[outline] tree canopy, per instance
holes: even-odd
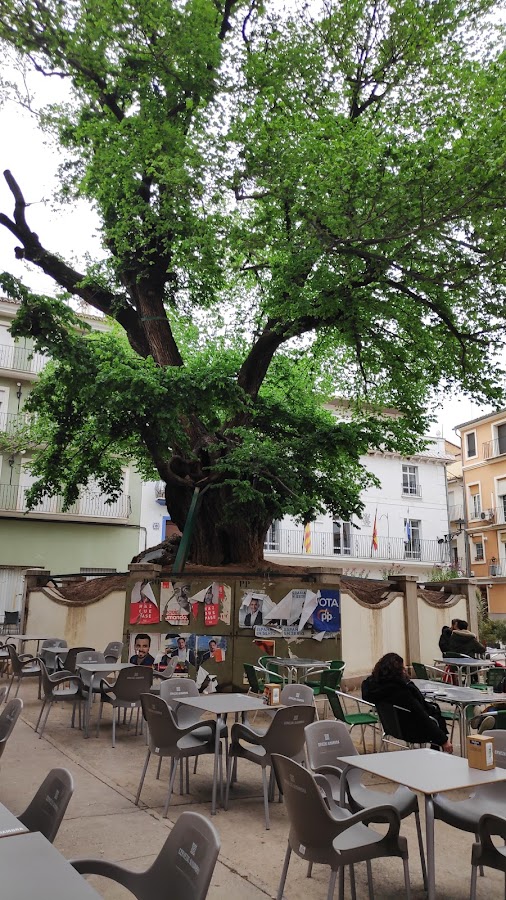
[[[325,507],[337,517],[361,513],[360,492],[370,477],[359,462],[368,447],[412,453],[428,426],[427,406],[435,388],[458,386],[479,401],[503,402],[503,376],[498,363],[504,335],[505,189],[505,57],[497,5],[487,0],[324,0],[306,5],[238,0],[91,0],[0,1],[0,37],[43,76],[67,81],[70,101],[39,110],[40,124],[54,135],[62,152],[60,199],[88,198],[100,216],[104,256],[78,271],[51,246],[51,236],[33,233],[22,189],[23,172],[4,173],[14,200],[14,213],[0,212],[0,223],[16,240],[15,254],[44,271],[61,290],[57,298],[36,295],[6,273],[1,287],[22,302],[12,333],[29,337],[54,359],[28,401],[37,412],[34,502],[45,492],[63,492],[69,503],[92,476],[111,494],[119,489],[122,464],[133,458],[145,476],[157,473],[166,484],[167,507],[176,524],[183,525],[195,485],[205,490],[191,554],[198,563],[258,562],[269,523],[287,513],[307,522]],[[108,334],[83,331],[67,303],[77,297],[112,321]],[[335,395],[346,401],[346,415],[336,419],[327,406]]]

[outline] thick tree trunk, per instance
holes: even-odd
[[[192,538],[189,550],[188,560],[195,564],[213,566],[236,564],[252,567],[260,565],[263,560],[264,538],[271,521],[264,518],[260,519],[253,505],[248,515],[247,507],[243,518],[230,521],[228,514],[231,496],[229,488],[223,487],[209,488],[202,494],[195,518]],[[183,531],[185,524],[193,493],[191,486],[186,489],[169,483],[166,487],[166,498],[167,508],[175,524]]]

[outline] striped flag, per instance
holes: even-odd
[[[372,538],[372,550],[373,550],[377,551],[378,547],[377,521],[377,509],[376,509],[373,527]]]
[[[307,522],[304,527],[304,550],[306,554],[311,554],[312,550],[311,523]]]
[[[405,520],[405,542],[409,544],[411,541],[412,534],[411,529],[411,522],[409,518]]]

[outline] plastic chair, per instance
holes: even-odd
[[[67,769],[55,768],[48,773],[26,810],[17,819],[31,832],[40,832],[50,843],[54,841],[74,790],[74,782],[71,774]]]
[[[20,613],[17,611],[5,611],[4,615],[4,619],[3,623],[1,627],[1,633],[5,634],[19,634],[20,628]]]
[[[173,676],[175,670],[179,662],[177,656],[169,659],[168,663],[165,669],[161,671],[157,670],[153,670],[153,678],[158,679],[157,683],[153,684],[151,688],[151,693],[158,695],[160,694],[160,687],[164,680],[170,680]],[[180,678],[179,680],[184,680]]]
[[[246,663],[242,665],[248,682],[248,695],[253,695],[257,697],[263,697],[265,681],[269,680],[266,676],[266,670],[252,664]]]
[[[135,801],[138,805],[151,754],[161,759],[168,756],[171,760],[171,772],[167,796],[163,816],[167,816],[178,764],[180,764],[180,790],[183,794],[183,777],[182,760],[205,754],[214,754],[215,730],[216,724],[214,720],[208,720],[195,725],[184,727],[179,726],[171,709],[166,701],[155,695],[144,693],[141,698],[143,714],[148,726],[148,749]],[[195,733],[203,727],[208,728],[212,738],[200,737]],[[186,772],[186,792],[189,793],[189,770],[187,765]],[[220,755],[220,784],[221,782],[221,753]]]
[[[279,753],[290,758],[303,758],[305,738],[304,727],[314,720],[315,706],[293,706],[277,710],[266,732],[260,733],[242,723],[232,724],[227,770],[227,781],[225,806],[227,810],[232,776],[232,761],[237,758],[245,759],[262,766],[262,774],[265,820],[266,829],[270,829],[269,806],[269,794],[273,793],[274,785],[272,774],[271,754]],[[266,773],[267,767],[271,768],[270,785]]]
[[[386,803],[374,811],[388,826],[388,831],[384,836],[366,825],[370,820],[371,812],[366,810],[353,814],[323,798],[319,787],[325,785],[325,779],[322,775],[315,776],[291,759],[275,754],[272,759],[277,779],[282,788],[290,825],[287,848],[276,900],[282,899],[292,851],[309,863],[319,863],[330,866],[331,872],[327,900],[333,899],[337,875],[339,871],[339,900],[344,899],[344,868],[366,860],[370,896],[373,897],[370,861],[377,858],[400,857],[403,862],[406,900],[411,900],[407,840],[399,834],[400,820],[397,810]],[[352,874],[352,888],[354,896],[354,878]]]
[[[67,643],[65,639],[50,638],[52,639],[47,639],[42,642],[39,658],[45,663],[47,669],[50,673],[56,669],[57,659],[57,654],[49,653],[45,652],[49,649],[67,648]]]
[[[463,800],[453,800],[445,793],[435,795],[433,799],[434,809],[434,817],[460,830],[478,835],[478,828],[480,819],[486,812],[498,816],[503,816],[506,802],[506,782],[501,782],[477,786],[471,795]],[[484,736],[494,736],[494,762],[497,767],[506,768],[506,730],[483,731]]]
[[[15,649],[12,645],[8,644],[7,646],[12,672],[6,699],[7,701],[15,678],[17,679],[17,685],[15,697],[17,697],[20,685],[22,679],[36,677],[38,680],[38,697],[40,700],[41,694],[41,668],[38,659],[27,654],[18,655]]]
[[[182,813],[179,817],[154,863],[144,872],[131,871],[120,865],[100,859],[88,859],[71,861],[73,866],[81,875],[94,874],[109,878],[125,887],[138,900],[153,900],[168,893],[178,900],[205,900],[220,848],[220,838],[213,824],[201,814],[187,811]]]
[[[362,699],[336,690],[327,690],[326,695],[335,718],[350,726],[349,730],[351,735],[352,729],[358,726],[361,730],[362,742],[364,753],[366,752],[365,737],[365,729],[368,725],[373,728],[374,744],[374,751],[376,748],[376,728],[378,724],[378,717],[373,710],[375,710],[375,706]],[[357,713],[348,713],[340,699],[353,701],[357,706]],[[360,711],[362,706],[368,711]]]
[[[305,730],[307,760],[309,768],[316,774],[324,775],[329,784],[333,801],[339,805],[341,800],[341,781],[343,764],[339,761],[339,757],[359,755],[345,723],[341,721],[312,722]],[[380,815],[376,818],[374,810],[386,802],[397,810],[401,820],[414,813],[415,819],[424,884],[427,888],[427,875],[417,795],[407,787],[399,786],[392,792],[377,791],[362,783],[363,774],[358,769],[350,768],[346,775],[346,798],[349,809],[354,813],[364,810],[371,812],[369,822],[384,822]]]
[[[137,719],[135,735],[138,733],[139,712],[141,708],[141,694],[150,690],[152,682],[152,671],[150,667],[133,666],[120,670],[115,683],[111,687],[104,679],[101,684],[99,716],[98,717],[96,733],[98,737],[104,704],[110,704],[113,710],[112,723],[112,747],[115,748],[116,726],[116,720],[115,711],[120,709],[129,710],[137,709]]]
[[[78,654],[84,652],[95,652],[95,648],[81,646],[69,648],[64,656],[57,656],[57,669],[68,671],[74,674],[76,673],[76,659]]]
[[[109,642],[104,651],[105,662],[110,663],[114,663],[118,661],[121,657],[124,645],[122,641]]]
[[[481,816],[478,823],[476,836],[478,842],[473,844],[472,849],[471,862],[472,866],[470,896],[470,900],[476,900],[477,874],[478,866],[484,866],[504,872],[506,877],[506,858],[505,847],[495,846],[491,836],[500,837],[506,843],[506,818],[502,815],[487,813]]]
[[[23,707],[23,702],[19,697],[7,702],[0,716],[0,759],[5,751],[5,747]]]
[[[101,688],[101,684],[104,679],[99,673],[92,673],[79,668],[80,664],[90,663],[106,664],[105,654],[97,651],[80,651],[75,656],[75,669],[78,673],[82,682],[84,695],[87,695],[90,690],[94,693],[100,693]]]
[[[40,724],[39,739],[42,737],[53,703],[60,701],[69,701],[73,703],[71,727],[74,727],[76,705],[79,705],[79,727],[81,727],[81,689],[82,685],[81,678],[77,675],[69,672],[61,671],[49,674],[44,662],[40,659],[41,674],[44,697],[35,730],[37,732]],[[47,712],[43,719],[43,713],[47,706]],[[64,687],[64,683],[68,683],[69,687]]]

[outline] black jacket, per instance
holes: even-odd
[[[439,708],[434,704],[429,704],[413,682],[398,678],[393,678],[387,681],[377,681],[371,674],[362,684],[362,698],[371,703],[385,702],[399,706],[410,711],[410,715],[399,716],[405,740],[415,743],[423,743],[428,742],[441,746],[448,741],[444,720],[440,718]]]
[[[439,640],[438,644],[440,649],[442,653],[448,653],[449,649],[450,641],[452,633],[450,626],[443,626],[441,634]]]
[[[479,643],[473,633],[467,630],[460,631],[455,629],[452,633],[449,643],[447,653],[459,653],[470,656],[483,655],[486,651],[486,647]]]

